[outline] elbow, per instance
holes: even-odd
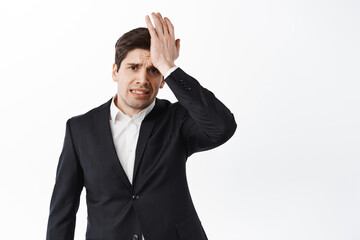
[[[227,120],[222,126],[221,131],[222,135],[222,139],[223,143],[229,140],[234,134],[237,128],[237,124],[236,122],[233,114],[231,114],[231,115]]]
[[[215,130],[213,135],[212,133],[212,141],[220,145],[228,141],[234,134],[236,130],[237,126],[237,124],[233,115],[234,114],[230,114],[230,115],[228,118],[222,119],[222,121],[217,124],[216,132]]]

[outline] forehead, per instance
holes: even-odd
[[[123,60],[124,63],[134,63],[148,65],[152,65],[152,63],[149,50],[141,49],[134,49],[130,51],[129,51],[126,56]]]

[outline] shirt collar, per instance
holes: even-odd
[[[119,120],[119,118],[124,118],[138,120],[142,121],[145,117],[148,113],[149,114],[154,107],[155,105],[155,100],[147,107],[136,114],[131,118],[131,117],[125,114],[116,106],[115,102],[117,99],[117,95],[116,93],[112,99],[110,107],[110,119],[114,125],[116,121],[117,116]]]

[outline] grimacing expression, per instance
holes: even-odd
[[[159,88],[162,88],[165,82],[161,73],[153,65],[151,59],[149,50],[141,49],[136,48],[136,49],[129,51],[128,53],[121,63],[119,71],[117,73],[117,68],[115,62],[113,65],[113,70],[112,74],[113,80],[118,84],[117,103],[118,107],[126,114],[130,114],[132,115],[137,113],[151,104],[157,95]]]

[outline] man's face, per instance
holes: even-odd
[[[165,82],[160,72],[152,64],[149,50],[139,49],[135,49],[128,52],[128,53],[121,63],[119,71],[117,72],[116,64],[113,64],[113,69],[112,76],[114,81],[117,82],[118,87],[117,100],[116,102],[118,107],[126,114],[132,117],[132,116],[148,106],[152,103],[157,95],[159,88],[162,88]]]

